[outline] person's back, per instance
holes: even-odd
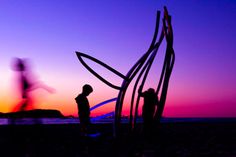
[[[88,123],[89,121],[90,113],[90,109],[88,100],[86,96],[82,93],[83,94],[79,94],[75,99],[77,104],[79,117],[80,119],[80,121]]]
[[[93,90],[91,86],[86,84],[86,85],[83,86],[83,90],[81,94],[80,94],[75,98],[77,105],[78,109],[78,113],[80,121],[81,127],[81,132],[84,136],[85,135],[87,134],[87,130],[90,123],[90,109],[89,102],[87,98],[87,97]]]
[[[143,109],[143,115],[144,117],[148,116],[149,117],[153,117],[155,112],[155,109],[157,102],[158,101],[156,96],[155,93],[154,93],[147,91],[143,93],[144,100]]]
[[[152,89],[148,89],[150,90],[143,92],[145,93],[141,93],[141,96],[144,97],[143,110],[143,115],[144,117],[148,116],[149,117],[153,117],[155,112],[156,106],[158,102],[158,100],[154,90],[152,92]]]
[[[152,127],[154,120],[154,114],[156,110],[158,103],[158,99],[156,95],[155,90],[152,88],[151,88],[146,91],[142,93],[140,89],[139,92],[140,96],[144,98],[144,103],[142,109],[142,115],[144,127],[144,130],[145,134],[149,134],[152,128]]]

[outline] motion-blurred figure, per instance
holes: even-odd
[[[28,62],[28,60],[19,58],[13,58],[12,65],[12,70],[14,70],[16,72],[17,76],[17,82],[21,99],[20,103],[16,105],[16,106],[13,110],[14,112],[19,111],[24,111],[28,109],[32,109],[33,108],[31,96],[30,98],[30,92],[38,88],[42,88],[51,93],[55,92],[54,91],[54,89],[50,87],[49,87],[40,81],[35,77],[32,76],[32,72],[28,69],[30,68]]]
[[[144,98],[144,103],[142,109],[143,126],[143,130],[144,134],[148,134],[151,133],[153,124],[154,122],[154,115],[157,109],[158,103],[158,97],[157,97],[154,89],[153,88],[149,88],[147,91],[143,92],[141,91],[141,87],[138,92],[139,92],[140,96]]]
[[[83,86],[82,93],[78,95],[75,99],[77,104],[79,117],[80,121],[81,129],[81,134],[82,136],[86,136],[88,132],[88,128],[90,123],[90,109],[89,102],[87,98],[88,95],[93,92],[93,88],[90,85],[86,84]]]

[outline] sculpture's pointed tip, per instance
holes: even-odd
[[[164,13],[168,14],[168,11],[166,6],[164,6]]]
[[[76,51],[75,50],[76,55],[80,55],[81,53],[82,52]]]

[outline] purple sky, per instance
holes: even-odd
[[[102,83],[92,75],[80,64],[75,55],[76,50],[94,56],[125,74],[136,61],[148,48],[154,32],[156,13],[157,9],[163,12],[163,6],[166,5],[172,17],[174,36],[174,47],[176,54],[176,63],[171,77],[165,112],[165,116],[196,116],[227,117],[236,115],[236,82],[235,40],[236,32],[236,1],[230,0],[197,0],[174,0],[164,1],[160,0],[146,1],[98,1],[82,2],[75,0],[0,0],[0,105],[0,112],[9,112],[17,101],[18,96],[13,94],[15,90],[12,86],[14,72],[10,68],[11,57],[17,57],[30,58],[33,63],[35,72],[43,82],[55,88],[57,92],[51,95],[39,90],[34,93],[37,104],[35,107],[59,109],[65,114],[77,114],[74,98],[81,90],[83,83],[90,83],[95,89],[93,94],[89,97],[92,106],[107,99],[117,96],[117,92]],[[151,72],[145,88],[155,85],[162,62],[164,50],[163,45]],[[120,83],[119,79],[96,66],[96,68],[111,80]],[[113,106],[107,110],[112,110]]]

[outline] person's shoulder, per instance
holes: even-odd
[[[143,92],[144,97],[145,96],[149,95],[148,91],[144,91],[146,92]]]
[[[82,94],[80,94],[74,99],[77,100],[83,98]]]

